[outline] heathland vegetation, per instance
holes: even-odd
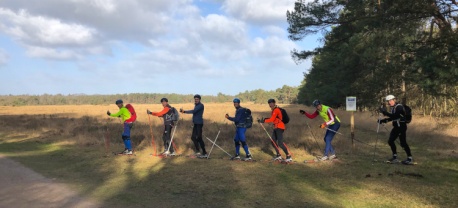
[[[301,207],[454,207],[458,205],[455,199],[458,188],[457,138],[458,132],[457,121],[449,118],[436,119],[431,117],[416,116],[409,126],[408,139],[417,165],[413,166],[385,164],[381,162],[391,154],[386,143],[391,126],[380,127],[380,133],[376,132],[377,116],[367,112],[355,112],[356,127],[354,148],[350,141],[349,112],[336,110],[342,121],[341,135],[337,135],[333,142],[339,159],[334,162],[306,164],[302,162],[322,153],[324,131],[319,128],[320,119],[307,120],[297,112],[301,109],[311,112],[312,108],[300,105],[281,105],[289,112],[291,119],[285,134],[285,141],[291,150],[296,164],[286,165],[268,162],[274,152],[267,135],[257,123],[247,132],[248,144],[257,162],[233,162],[220,148],[214,147],[210,159],[192,159],[184,156],[164,159],[150,156],[154,151],[152,144],[154,140],[158,152],[162,151],[161,147],[162,121],[156,117],[148,117],[145,109],[158,110],[163,108],[159,104],[134,104],[140,117],[131,132],[136,156],[114,156],[110,152],[123,150],[120,134],[122,130],[119,119],[110,118],[105,114],[106,110],[116,111],[117,107],[113,104],[106,105],[0,106],[0,153],[9,157],[56,181],[68,184],[83,195],[101,202],[103,207]],[[206,103],[202,100],[206,104],[204,134],[213,141],[220,130],[217,144],[231,155],[234,151],[234,126],[224,119],[224,113],[234,114],[233,103]],[[179,121],[175,138],[179,153],[187,155],[192,153],[190,137],[192,124],[189,115],[183,115]],[[270,108],[265,104],[241,103],[251,109],[255,118],[270,115]],[[179,104],[170,103],[174,107],[192,108],[193,103]],[[205,138],[207,149],[212,145]],[[273,130],[267,126],[268,134]]]

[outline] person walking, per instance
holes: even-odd
[[[127,108],[123,105],[123,101],[121,99],[117,100],[116,100],[115,104],[118,106],[119,110],[116,114],[113,114],[109,112],[111,111],[107,111],[107,115],[113,117],[121,117],[121,118],[123,122],[123,127],[122,138],[124,143],[125,149],[124,151],[119,154],[131,155],[133,154],[132,149],[130,134],[131,134],[131,129],[133,125],[132,121],[130,120],[131,116],[131,114]]]
[[[283,141],[283,134],[286,128],[285,124],[282,122],[283,118],[281,111],[277,105],[276,106],[276,101],[273,99],[269,99],[268,102],[269,106],[272,110],[270,118],[264,118],[258,119],[259,124],[260,123],[273,123],[274,127],[273,134],[273,138],[276,144],[272,143],[276,152],[276,156],[272,159],[275,161],[277,160],[281,162],[282,158],[278,148],[279,147],[283,150],[286,155],[285,163],[286,162],[291,162],[293,161],[290,154]]]
[[[324,121],[324,123],[320,125],[320,128],[327,128],[324,138],[325,146],[324,152],[324,156],[319,159],[320,161],[331,160],[336,158],[335,151],[332,145],[332,141],[335,135],[340,127],[340,120],[329,106],[324,105],[318,100],[314,100],[312,104],[316,109],[315,113],[310,114],[304,111],[305,110],[300,110],[300,113],[306,116],[310,119],[315,119],[318,115],[322,117]]]
[[[195,148],[195,153],[194,155],[200,158],[206,158],[208,157],[207,153],[205,149],[205,144],[202,135],[203,123],[204,104],[201,103],[201,96],[197,94],[195,95],[194,96],[194,101],[195,105],[193,110],[184,110],[180,108],[180,112],[186,114],[193,114],[192,119],[193,125],[193,129],[191,139],[193,141]],[[202,153],[201,154],[200,149],[202,149]]]
[[[253,160],[252,159],[252,157],[249,151],[249,150],[248,146],[246,142],[246,138],[245,134],[247,129],[246,122],[245,124],[249,109],[241,107],[240,104],[240,99],[236,98],[233,100],[233,104],[236,110],[235,115],[234,117],[230,117],[227,113],[224,117],[229,120],[234,122],[236,128],[236,132],[234,137],[235,147],[235,152],[236,152],[235,156],[230,159],[235,160],[240,160],[240,146],[242,145],[243,148],[246,154],[246,157],[242,160],[247,161]]]
[[[164,145],[164,150],[162,154],[166,156],[174,156],[176,155],[174,150],[173,145],[171,142],[171,136],[172,128],[174,128],[173,116],[173,112],[172,108],[173,107],[168,104],[168,99],[163,97],[160,101],[163,107],[163,110],[159,112],[151,112],[148,108],[147,110],[147,114],[163,118],[164,126],[164,131],[162,137]]]
[[[383,105],[380,109],[381,113],[389,118],[380,119],[377,121],[379,124],[386,123],[389,121],[392,121],[393,129],[391,130],[388,142],[392,152],[392,158],[385,161],[388,163],[398,163],[399,161],[397,157],[397,153],[395,141],[399,136],[401,146],[407,154],[407,159],[401,162],[403,164],[410,165],[414,163],[409,145],[407,144],[406,135],[407,128],[406,117],[406,113],[405,109],[403,105],[396,102],[396,99],[394,95],[389,95],[385,98],[391,108],[391,112],[387,112],[386,108]]]

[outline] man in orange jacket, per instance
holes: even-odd
[[[162,138],[164,143],[164,152],[161,154],[168,156],[174,156],[176,155],[173,147],[173,144],[171,144],[171,136],[172,128],[174,127],[174,123],[172,119],[172,116],[173,112],[172,108],[173,107],[168,104],[168,99],[163,97],[160,101],[163,107],[163,110],[159,112],[151,112],[151,111],[147,109],[147,114],[150,114],[154,116],[163,117],[164,125],[164,130]]]
[[[282,114],[279,108],[277,107],[276,102],[274,99],[269,99],[268,102],[269,106],[272,110],[271,116],[270,118],[266,118],[258,119],[259,124],[260,123],[273,123],[274,127],[273,136],[274,141],[275,140],[276,144],[272,144],[274,147],[276,151],[276,155],[273,159],[274,161],[277,160],[282,160],[282,158],[278,148],[279,147],[284,151],[286,155],[286,159],[285,162],[292,162],[292,159],[290,154],[283,141],[283,133],[286,129],[285,125],[282,121]]]

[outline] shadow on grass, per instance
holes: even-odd
[[[121,128],[120,123],[108,123],[89,117],[77,119],[56,115],[52,117],[40,116],[0,116],[3,128],[0,140],[0,152],[48,177],[57,179],[68,184],[79,191],[82,195],[100,200],[103,207],[296,207],[314,207],[379,206],[397,206],[392,201],[397,201],[398,197],[386,192],[407,193],[411,197],[399,205],[454,205],[453,200],[447,201],[450,196],[444,188],[457,191],[451,184],[456,184],[457,172],[437,165],[434,171],[422,166],[387,166],[383,164],[372,165],[354,155],[348,155],[339,162],[306,165],[302,164],[285,165],[261,161],[249,163],[229,161],[224,153],[215,148],[212,154],[215,159],[192,159],[185,157],[180,157],[161,159],[151,156],[150,128],[148,124],[137,123],[132,132],[132,138],[137,148],[137,156],[113,156],[110,149],[122,148],[122,142],[120,138]],[[217,144],[232,153],[234,147],[232,138],[235,131],[230,124],[218,125],[206,120],[204,132],[213,140],[218,130],[222,132]],[[270,157],[274,152],[269,140],[263,132],[257,134],[254,125],[248,141],[251,147],[261,149],[262,153],[261,157]],[[181,149],[190,148],[191,122],[185,119],[176,140]],[[426,178],[421,179],[388,175],[396,170],[421,172]],[[307,147],[309,143],[301,143],[291,138],[287,144],[298,152]],[[153,132],[156,143],[160,148],[161,125],[156,125]],[[105,132],[108,128],[111,136],[108,151],[104,145]],[[306,128],[292,125],[288,127],[300,129],[298,134],[309,134]],[[432,179],[429,175],[437,177],[451,178],[451,180]],[[386,200],[378,201],[376,197],[382,197]],[[206,141],[207,150],[210,143]],[[185,155],[188,150],[182,150]],[[419,188],[425,185],[429,188]]]

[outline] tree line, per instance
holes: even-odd
[[[7,106],[45,105],[76,105],[89,104],[93,105],[112,104],[118,99],[124,99],[126,102],[142,104],[160,103],[161,98],[166,97],[170,103],[190,103],[194,102],[193,94],[160,93],[130,93],[128,94],[96,95],[74,94],[64,95],[60,94],[50,95],[52,94],[34,95],[6,95],[0,96],[0,105]],[[202,102],[214,102],[218,103],[227,102],[231,102],[236,97],[242,100],[242,102],[267,103],[268,98],[275,98],[279,104],[292,104],[297,103],[297,96],[299,87],[284,86],[275,90],[268,91],[260,89],[242,92],[234,96],[221,93],[214,95],[202,95]]]
[[[425,0],[421,1],[403,0],[360,0],[356,1],[336,0],[312,1],[296,0],[294,10],[287,12],[288,30],[289,38],[294,41],[300,41],[305,37],[312,34],[320,33],[324,34],[322,41],[323,45],[312,50],[306,51],[292,50],[291,55],[297,63],[312,58],[312,65],[309,71],[304,74],[304,85],[299,87],[298,102],[306,104],[318,97],[325,103],[336,105],[344,101],[346,96],[357,96],[357,106],[362,110],[376,108],[387,94],[393,94],[403,103],[410,105],[414,112],[427,115],[444,116],[458,116],[457,100],[458,96],[458,32],[458,3],[454,0]]]

